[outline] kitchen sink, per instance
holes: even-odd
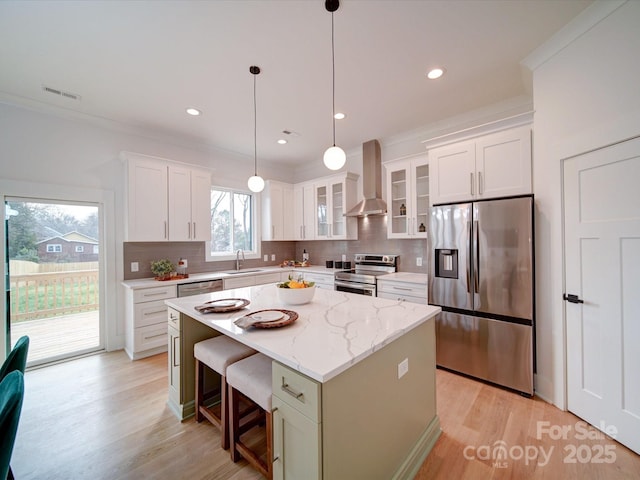
[[[247,270],[242,270],[228,271],[224,273],[232,275],[238,274],[253,273],[263,271],[259,269],[245,269]]]

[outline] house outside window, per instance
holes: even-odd
[[[83,253],[84,251],[84,246],[80,245],[76,245],[75,248],[75,252],[78,253]]]
[[[49,253],[58,253],[62,252],[62,245],[60,244],[47,244],[46,247],[46,252]]]
[[[216,187],[212,187],[211,194],[211,224],[212,238],[207,250],[207,261],[227,260],[235,257],[237,250],[243,250],[245,257],[255,257],[259,255],[257,236],[256,203],[255,196],[250,193]]]

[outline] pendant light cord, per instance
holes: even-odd
[[[256,74],[254,74],[253,79],[253,84],[254,116],[254,175],[257,176],[257,118],[256,95]]]
[[[336,138],[335,131],[335,58],[334,35],[334,14],[335,13],[331,12],[331,30],[332,60],[332,113],[333,135],[333,146],[336,147],[335,136]]]

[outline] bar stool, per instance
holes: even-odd
[[[228,390],[226,378],[227,368],[233,363],[255,354],[256,351],[224,335],[220,335],[194,344],[195,370],[195,382],[196,386],[195,399],[196,422],[200,422],[205,418],[221,430],[221,445],[224,450],[229,449],[229,423]],[[220,374],[220,411],[218,415],[213,408],[206,405],[206,401],[218,391],[205,392],[204,380],[206,367]]]
[[[260,352],[228,366],[227,372],[227,381],[230,388],[230,435],[231,447],[230,454],[234,463],[242,457],[265,477],[269,480],[273,479],[272,454],[272,417],[271,413],[272,397],[272,360]],[[258,454],[240,439],[240,435],[246,431],[248,427],[252,427],[263,423],[263,416],[266,429],[266,461],[261,460]],[[262,411],[259,417],[240,426],[240,411],[239,404],[242,395],[258,405]]]

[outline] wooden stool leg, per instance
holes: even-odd
[[[195,385],[196,383],[195,408],[196,422],[201,422],[204,418],[199,408],[203,405],[204,397],[204,387],[203,383],[204,375],[204,365],[197,359],[195,359]]]
[[[221,436],[221,445],[224,450],[230,449],[229,429],[230,430],[229,420],[230,416],[228,399],[229,391],[225,376],[221,374],[221,403],[220,412],[221,420],[220,424]]]
[[[239,441],[240,434],[239,403],[239,394],[233,387],[229,387],[229,394],[230,406],[229,410],[231,414],[230,423],[229,440],[230,438],[230,454],[231,458],[234,463],[241,459],[241,455],[237,449],[237,445]]]

